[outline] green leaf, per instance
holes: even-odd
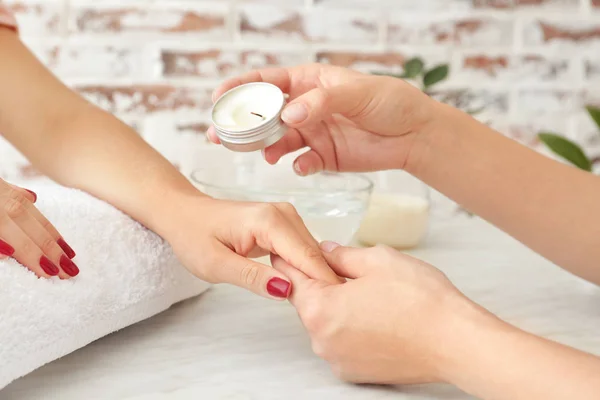
[[[416,58],[412,58],[406,61],[404,65],[404,77],[408,79],[412,79],[418,76],[423,72],[424,64],[423,60],[417,57]]]
[[[372,75],[379,76],[387,76],[400,79],[404,79],[406,78],[405,74],[398,74],[379,72],[372,72]]]
[[[591,117],[594,121],[600,130],[600,108],[595,107],[590,105],[589,105],[585,107]]]
[[[579,146],[571,141],[561,136],[551,133],[540,133],[538,136],[541,141],[553,152],[567,161],[579,168],[586,171],[591,171],[592,167],[592,163],[587,157]]]
[[[465,112],[470,115],[475,115],[479,114],[485,110],[487,108],[484,106],[480,106],[482,107],[466,110]]]
[[[446,64],[437,66],[425,73],[424,79],[423,81],[425,88],[431,87],[433,85],[446,79],[449,73],[449,66]]]

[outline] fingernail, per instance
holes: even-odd
[[[325,241],[320,244],[321,249],[326,252],[331,252],[337,248],[341,246],[341,245],[335,242],[327,241]]]
[[[267,291],[271,296],[285,299],[289,296],[291,287],[291,283],[284,280],[280,278],[275,277],[270,280],[267,285]]]
[[[43,255],[40,259],[40,265],[43,270],[47,274],[51,276],[55,276],[58,275],[59,271],[58,267],[53,263],[47,257]]]
[[[15,250],[14,248],[7,243],[1,240],[0,241],[0,254],[7,256],[11,256],[14,254]]]
[[[282,114],[282,119],[287,123],[300,123],[308,118],[308,108],[303,104],[297,103],[291,105],[284,110]]]
[[[37,194],[34,192],[28,189],[23,189],[25,190],[29,193],[34,197],[33,203],[35,203],[37,200]]]
[[[301,176],[303,175],[303,174],[300,168],[298,160],[293,163],[293,168],[296,173]]]
[[[79,273],[79,269],[73,261],[65,255],[62,255],[60,261],[60,265],[65,272],[70,276],[73,277],[78,275]]]
[[[58,244],[66,255],[71,259],[75,257],[76,255],[75,251],[69,246],[63,238],[60,238],[57,242]]]

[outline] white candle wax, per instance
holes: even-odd
[[[426,199],[414,196],[404,195],[381,194],[375,193],[370,200],[370,204],[364,219],[357,234],[357,239],[364,244],[371,245],[383,244],[396,248],[411,248],[417,246],[423,239],[427,230],[429,215],[429,204]]]
[[[257,128],[274,118],[278,118],[285,101],[283,92],[277,87],[273,85],[264,83],[254,83],[237,87],[224,94],[215,105],[213,112],[213,123],[220,128],[232,132],[241,132]]]

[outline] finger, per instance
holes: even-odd
[[[345,247],[333,242],[324,242],[319,246],[323,251],[324,256],[332,269],[340,276],[352,279],[363,277],[376,271],[379,264],[386,260],[378,259],[374,253],[373,248],[369,249],[364,249]]]
[[[279,271],[290,279],[293,289],[288,299],[295,307],[298,307],[299,298],[312,280],[305,274],[289,264],[279,256],[271,254],[271,264],[275,270]]]
[[[37,194],[34,192],[28,189],[22,188],[18,186],[10,184],[8,185],[12,187],[12,188],[24,195],[27,199],[33,203],[37,202]]]
[[[321,156],[314,150],[310,150],[296,158],[293,164],[293,168],[296,173],[300,176],[307,176],[323,171],[325,164]]]
[[[224,265],[216,270],[215,274],[218,282],[229,283],[249,290],[264,297],[277,300],[286,300],[292,291],[292,284],[286,276],[280,272],[265,265],[246,258],[228,250],[227,252],[223,254]]]
[[[275,164],[285,155],[296,151],[306,147],[305,140],[299,131],[295,129],[289,129],[283,138],[274,144],[266,148],[263,153],[265,160],[270,164]]]
[[[249,83],[258,82],[263,82],[270,83],[280,88],[284,93],[289,91],[291,84],[291,79],[290,70],[285,68],[266,68],[268,69],[255,70],[243,75],[239,77],[232,78],[226,81],[213,92],[212,99],[214,103],[226,92],[238,86]]]
[[[57,275],[61,272],[58,267],[51,260],[47,258],[37,246],[17,225],[5,212],[0,218],[0,241],[12,248],[12,252],[11,256],[24,266],[33,272],[39,277],[49,278]]]
[[[70,245],[69,245],[58,231],[42,213],[31,203],[25,202],[26,209],[40,224],[47,232],[56,242],[60,247],[64,253],[69,259],[73,259],[76,255],[76,253]]]
[[[279,212],[275,214],[269,214],[267,219],[263,219],[262,231],[264,240],[268,241],[268,250],[280,256],[290,264],[299,269],[311,278],[324,281],[332,284],[339,283],[340,279],[329,267],[323,256],[319,245],[306,226],[294,206],[288,203],[275,203],[270,205],[275,207]]]
[[[221,142],[216,133],[214,126],[210,126],[206,134],[209,141],[215,144],[221,144]]]
[[[358,115],[364,112],[371,103],[370,86],[363,80],[359,79],[350,84],[340,85],[329,88],[316,88],[309,91],[290,102],[285,108],[282,113],[282,118],[285,123],[291,127],[298,128],[314,125],[320,122],[334,114],[342,114],[350,118]]]
[[[59,275],[61,279],[66,279],[78,275],[79,269],[76,265],[64,252],[57,242],[40,223],[30,214],[26,205],[28,200],[10,199],[13,203],[9,206],[10,210],[8,214],[10,217],[19,227],[33,242],[44,255],[56,265],[60,265]]]

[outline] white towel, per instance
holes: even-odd
[[[37,206],[56,227],[77,253],[75,261],[82,272],[72,280],[40,279],[12,259],[0,260],[0,389],[12,381],[103,336],[161,312],[175,303],[202,293],[209,285],[194,277],[179,264],[169,246],[159,237],[111,206],[82,192],[51,184],[30,187],[38,194]]]

